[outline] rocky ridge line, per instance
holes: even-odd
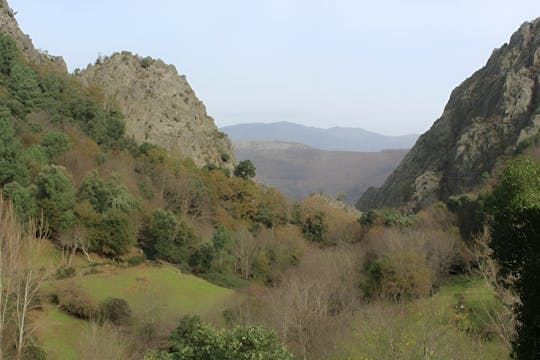
[[[211,117],[207,115],[205,106],[196,96],[184,75],[180,75],[174,66],[148,57],[142,58],[129,52],[122,52],[103,58],[76,75],[84,85],[101,87],[112,102],[116,101],[126,118],[126,133],[137,141],[159,145],[174,154],[193,159],[196,165],[201,167],[208,164],[232,168],[234,161],[232,145],[228,137],[219,131]]]
[[[539,133],[540,123],[540,19],[523,24],[512,36],[509,42],[493,52],[486,65],[471,76],[453,91],[441,117],[435,122],[429,131],[422,135],[394,172],[388,178],[382,187],[369,189],[358,201],[357,207],[362,210],[374,208],[403,206],[410,211],[415,211],[438,200],[444,200],[450,196],[471,191],[478,187],[503,157],[513,155],[517,147]]]

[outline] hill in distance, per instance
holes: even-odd
[[[274,123],[255,123],[241,124],[223,127],[220,130],[224,132],[234,141],[276,141],[298,143],[322,150],[345,151],[374,152],[389,149],[409,149],[413,146],[419,136],[415,134],[399,136],[386,136],[359,128],[334,127],[326,129],[305,126],[289,122],[276,122]]]
[[[255,166],[258,180],[270,186],[278,188],[287,196],[299,200],[307,197],[311,194],[322,192],[335,197],[342,193],[345,195],[344,201],[353,204],[368,187],[381,185],[388,175],[394,170],[405,155],[408,150],[389,150],[378,152],[332,151],[316,149],[299,143],[275,142],[233,142],[235,153],[238,160],[251,160]]]

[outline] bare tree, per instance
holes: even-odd
[[[78,250],[82,251],[86,256],[88,261],[91,261],[88,250],[89,246],[90,246],[87,231],[84,227],[80,226],[76,226],[71,229],[65,233],[61,234],[59,241],[62,249],[62,266],[70,266],[74,256]]]
[[[87,325],[83,330],[80,339],[79,353],[80,359],[87,360],[103,359],[112,360],[128,360],[138,358],[133,355],[130,341],[120,329],[110,324],[106,323],[102,325],[92,322]]]
[[[512,310],[515,305],[519,303],[519,297],[509,288],[503,286],[497,279],[498,265],[491,255],[492,251],[489,245],[491,238],[489,231],[486,227],[483,232],[475,237],[475,244],[473,248],[473,255],[478,265],[479,270],[486,282],[492,289],[493,293],[502,305],[496,304],[485,308],[485,312],[489,318],[492,328],[509,352],[512,348],[512,342],[515,338],[516,334],[516,319],[515,314]]]
[[[269,289],[263,294],[258,295],[263,305],[252,300],[251,303],[263,309],[240,309],[245,313],[252,313],[255,317],[250,320],[254,323],[264,323],[267,327],[275,329],[282,340],[302,359],[323,358],[336,347],[348,330],[347,324],[349,323],[359,298],[358,286],[356,282],[359,262],[358,253],[351,248],[332,251],[328,250],[324,251],[313,250],[305,256],[299,268],[288,271],[279,286]]]
[[[259,244],[247,229],[243,228],[235,233],[234,238],[235,238],[234,255],[235,259],[234,264],[234,270],[240,273],[244,279],[249,279],[251,276],[253,263],[256,257],[259,248]]]
[[[11,202],[5,202],[0,192],[0,359],[6,358],[8,349],[15,347],[15,358],[21,359],[29,338],[31,338],[33,330],[28,321],[29,313],[36,305],[36,299],[41,285],[46,276],[45,269],[40,265],[39,258],[43,248],[43,240],[48,235],[44,226],[36,227],[35,223],[31,221],[25,226],[21,225]],[[11,324],[14,324],[15,331],[7,331]]]

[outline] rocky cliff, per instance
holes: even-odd
[[[357,202],[358,208],[364,210],[371,208],[403,206],[414,211],[437,200],[456,194],[474,190],[493,169],[502,156],[513,154],[518,146],[539,133],[540,125],[540,19],[523,24],[512,36],[509,42],[493,52],[486,65],[471,76],[453,91],[441,117],[436,121],[429,131],[422,135],[394,172],[388,178],[382,187],[369,189]]]
[[[128,52],[122,52],[99,60],[77,75],[86,86],[100,86],[112,101],[116,101],[126,118],[126,134],[141,142],[146,142],[158,145],[173,153],[193,159],[196,165],[214,164],[231,168],[234,161],[232,146],[228,137],[217,129],[212,118],[207,115],[204,104],[199,100],[183,75],[179,75],[175,67],[160,60],[139,57]]]
[[[15,13],[9,6],[6,0],[0,0],[0,31],[9,34],[14,40],[17,46],[29,61],[39,65],[46,65],[49,69],[63,72],[67,72],[67,68],[65,62],[62,57],[52,56],[46,53],[36,50],[29,36],[23,33],[18,24],[15,18]]]

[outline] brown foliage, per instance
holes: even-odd
[[[98,314],[98,304],[79,286],[72,282],[63,282],[56,288],[56,296],[60,309],[69,313],[74,316],[84,319],[95,319]]]

